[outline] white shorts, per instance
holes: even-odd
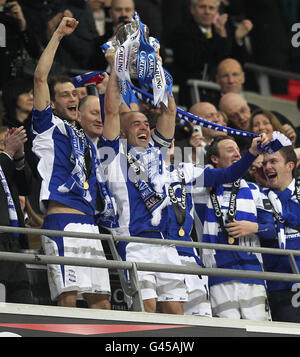
[[[187,301],[187,292],[183,274],[159,272],[143,271],[138,271],[138,275],[140,290],[141,290],[142,300],[152,299],[155,298],[159,302],[179,301],[183,302]],[[181,266],[181,261],[176,249],[174,246],[166,246],[150,244],[136,243],[129,243],[126,247],[126,261],[171,265],[172,266],[176,265]]]
[[[203,275],[201,277],[198,275],[184,275],[185,282],[187,287],[188,297],[188,301],[184,303],[184,315],[196,315],[208,317],[212,317],[211,305],[209,300],[208,277]],[[194,257],[181,256],[182,265],[190,267],[199,267]]]
[[[214,285],[210,287],[210,297],[213,315],[213,316],[220,317],[238,319],[244,319],[265,321],[269,320],[269,316],[267,306],[267,300],[266,291],[264,285],[256,284],[249,284],[238,281],[226,281],[226,282]]]
[[[56,300],[58,296],[64,292],[73,291],[77,291],[79,295],[86,293],[103,294],[110,294],[111,289],[110,287],[109,274],[107,268],[99,268],[79,266],[58,265],[48,264],[48,280],[52,300]],[[101,240],[97,240],[65,237],[52,237],[42,236],[42,246],[46,255],[93,259],[106,260],[102,245]],[[85,215],[71,214],[55,214],[46,216],[43,227],[45,229],[52,229],[65,231],[69,231],[99,234],[98,227],[93,224],[93,218]]]

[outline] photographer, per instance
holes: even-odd
[[[24,74],[24,67],[34,59],[36,59],[40,56],[41,50],[39,42],[29,27],[21,7],[17,1],[12,1],[0,0],[0,21],[5,27],[6,47],[0,47],[0,59],[1,63],[0,78],[0,90],[8,80],[18,77],[22,77]]]

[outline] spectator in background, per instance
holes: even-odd
[[[219,107],[222,96],[228,93],[233,93],[238,94],[245,99],[244,91],[245,79],[245,74],[242,67],[241,63],[235,59],[231,58],[227,58],[220,62],[217,68],[216,77],[216,81],[220,86],[220,92],[214,91],[209,91],[203,98],[212,103],[214,103],[217,108]],[[297,136],[296,146],[300,146],[300,134],[299,129],[297,129],[289,119],[282,114],[276,111],[271,111],[277,118],[280,122],[283,127],[283,129],[288,136]],[[247,102],[248,105],[251,112],[252,113],[260,107],[255,104]],[[223,105],[225,103],[222,101]]]
[[[175,146],[178,147],[179,146],[184,153],[185,147],[190,147],[192,150],[188,154],[188,158],[184,156],[186,161],[197,163],[203,163],[204,161],[205,148],[215,137],[227,135],[223,132],[211,129],[205,128],[188,122],[190,130],[189,135],[187,138],[179,140],[175,139]],[[212,122],[218,124],[225,126],[227,125],[227,121],[216,108],[213,104],[206,102],[201,102],[193,105],[189,110],[190,113],[207,120]],[[178,133],[178,127],[177,130]]]
[[[176,83],[180,85],[179,101],[179,105],[184,105],[189,107],[192,103],[190,103],[189,92],[186,85],[186,81],[191,78],[207,80],[211,79],[218,63],[223,59],[229,56],[234,52],[234,48],[238,47],[239,51],[243,51],[244,46],[239,46],[252,27],[251,23],[245,27],[246,31],[241,31],[237,27],[233,40],[229,37],[226,30],[227,14],[223,14],[214,22],[218,12],[220,0],[191,0],[190,9],[191,18],[186,23],[182,23],[176,28],[171,36],[170,45],[174,53],[174,76]]]
[[[239,130],[248,131],[250,130],[250,123],[251,111],[249,106],[247,102],[240,94],[232,93],[227,93],[221,97],[219,105],[220,110],[221,110],[227,115],[228,119],[228,126]],[[242,154],[249,146],[251,142],[251,139],[241,137],[237,137],[236,140]]]
[[[26,142],[26,133],[23,126],[6,132],[4,140],[4,150],[0,155],[0,226],[24,227],[24,217],[20,206],[19,195],[29,195],[31,186],[31,171],[24,159],[24,142]],[[33,302],[27,272],[24,263],[18,262],[0,261],[0,282],[5,285],[6,291],[6,301],[13,303],[25,303],[30,304]],[[0,250],[6,252],[20,252],[21,249],[28,249],[28,240],[27,236],[14,233],[6,233],[2,232],[0,235]]]
[[[88,4],[91,8],[92,9],[96,27],[99,36],[104,36],[107,31],[107,28],[109,20],[109,9],[111,5],[111,0],[88,0]]]
[[[220,86],[220,91],[209,91],[204,97],[208,102],[214,103],[216,107],[218,107],[222,96],[228,93],[234,93],[238,94],[244,98],[244,93],[243,93],[245,82],[245,74],[242,67],[241,63],[235,59],[231,58],[227,58],[220,62],[217,68],[216,77],[216,81]],[[290,136],[300,136],[299,130],[290,122],[290,120],[280,113],[275,111],[271,111],[278,119],[283,127],[284,132]],[[260,108],[255,104],[251,103],[247,102],[251,112],[251,113]],[[297,147],[300,142],[298,137]]]
[[[230,58],[226,58],[218,64],[216,75],[216,82],[220,85],[221,89],[221,95],[230,92],[236,93],[240,94],[242,92],[245,81],[245,75],[241,65],[236,59]]]
[[[5,113],[3,123],[10,127],[19,127],[21,124],[25,127],[28,137],[30,133],[31,117],[33,106],[33,79],[30,77],[26,77],[22,78],[18,78],[10,81],[6,83],[3,89],[2,97]]]
[[[214,104],[218,109],[220,100],[222,96],[228,93],[235,93],[239,94],[243,96],[243,87],[245,83],[245,75],[244,71],[240,62],[233,58],[226,58],[220,62],[217,67],[215,78],[216,83],[220,85],[220,91],[215,91],[209,90],[202,98],[202,100],[206,100]],[[254,110],[258,107],[249,103],[250,110]]]
[[[10,128],[24,126],[27,136],[27,140],[24,145],[25,156],[26,160],[32,171],[33,177],[33,184],[31,193],[29,196],[30,201],[35,211],[40,213],[39,204],[40,183],[37,170],[36,159],[32,151],[32,141],[31,128],[32,120],[33,98],[33,78],[28,77],[14,79],[8,82],[4,85],[2,96],[5,113],[3,120],[3,123]]]
[[[0,23],[5,26],[6,43],[4,47],[0,47],[0,60],[1,64],[0,75],[0,89],[2,89],[6,82],[14,78],[21,77],[24,75],[26,65],[30,65],[32,61],[37,60],[41,53],[41,49],[40,44],[29,21],[25,17],[21,6],[17,1],[7,2],[4,0],[0,0]]]
[[[107,26],[105,34],[101,36],[99,42],[101,45],[109,41],[116,33],[120,26],[131,21],[133,14],[135,10],[135,4],[133,0],[111,0],[111,6],[109,10],[109,16],[111,20],[110,26]],[[104,54],[99,52],[99,58],[100,56],[99,63],[100,69],[105,70],[107,67],[107,62],[105,58]]]
[[[113,36],[117,31],[122,24],[126,23],[131,21],[133,13],[134,13],[135,9],[135,2],[132,0],[113,0],[111,1],[110,16],[112,20],[112,24],[113,26],[111,36]]]
[[[270,140],[272,140],[272,135],[274,131],[278,131],[282,133],[288,137],[291,141],[293,145],[295,145],[297,137],[295,130],[285,130],[275,115],[271,112],[267,110],[262,109],[258,109],[252,113],[250,120],[250,131],[257,134],[266,133]]]
[[[250,131],[250,125],[251,109],[248,103],[240,94],[229,92],[221,97],[219,104],[219,108],[227,114],[229,122],[228,125],[236,129],[246,131]],[[272,112],[279,120],[285,133],[290,137],[297,137],[296,131],[288,119],[284,116],[278,112],[272,111]],[[242,152],[249,146],[250,140],[246,138],[238,137],[237,142]]]

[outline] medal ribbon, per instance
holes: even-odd
[[[72,174],[64,185],[59,187],[59,191],[70,190],[73,186],[75,181],[79,187],[85,191],[85,197],[89,202],[92,199],[88,192],[88,187],[85,186],[91,174],[92,167],[92,163],[90,153],[90,145],[86,136],[82,129],[78,129],[73,125],[67,121],[63,119],[67,131],[71,139],[72,149],[75,161],[75,166],[72,172]]]
[[[168,190],[169,196],[176,216],[176,220],[179,226],[180,226],[179,235],[184,235],[184,232],[182,228],[184,224],[186,217],[186,184],[184,174],[181,170],[177,169],[178,175],[181,179],[181,200],[179,201],[174,191],[173,186],[172,184],[169,185]]]
[[[230,197],[228,210],[227,217],[227,222],[229,223],[233,221],[235,217],[236,211],[236,202],[237,196],[240,186],[240,179],[233,183],[232,189]],[[220,205],[219,204],[215,188],[213,188],[210,193],[210,197],[213,208],[218,222],[221,228],[223,233],[227,236],[228,236],[228,232],[226,231],[223,216]],[[230,237],[229,236],[228,241],[229,245],[234,243],[234,238]]]

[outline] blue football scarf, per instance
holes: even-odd
[[[260,136],[254,133],[244,131],[220,125],[220,124],[213,123],[205,119],[185,111],[177,107],[177,117],[181,119],[197,125],[199,125],[212,130],[221,131],[229,135],[243,137],[252,139]],[[130,107],[130,103],[134,102],[138,103],[138,99],[139,100],[152,105],[155,105],[154,99],[153,95],[131,84],[127,81],[121,82],[125,87],[120,91],[126,92],[127,100]],[[266,146],[262,148],[259,142],[258,148],[261,153],[267,153],[272,154],[277,151],[281,149],[282,147],[291,145],[291,141],[283,134],[275,130],[272,135],[272,140]],[[93,77],[97,77],[101,72],[88,72],[86,78],[87,81],[91,81]],[[85,75],[80,75],[80,84],[84,86],[85,80]],[[77,83],[79,83],[77,79]]]
[[[86,172],[86,164],[84,154],[86,150],[90,150],[88,148],[89,145],[88,140],[84,133],[82,129],[78,129],[68,121],[64,120],[65,126],[71,141],[72,149],[74,157],[75,164],[71,174],[67,180],[64,184],[58,187],[58,192],[67,192],[71,191],[76,192],[88,202],[91,202],[92,200],[89,190],[84,187],[85,183],[88,179]]]
[[[10,224],[13,227],[19,227],[17,214],[13,199],[8,185],[4,174],[1,165],[0,168],[0,180],[6,195],[8,204],[8,208]],[[17,233],[12,233],[12,234],[15,238],[19,237],[19,234]]]
[[[240,187],[236,199],[236,208],[235,219],[238,221],[244,220],[252,222],[257,222],[257,217],[256,208],[252,193],[246,181],[242,179],[240,182]],[[214,243],[218,243],[219,241],[218,236],[225,234],[220,229],[219,224],[211,201],[209,198],[205,211],[205,218],[203,226],[203,236],[202,238],[203,242]],[[210,249],[203,249],[203,261],[205,266],[210,267],[216,266],[215,259],[214,260],[215,251]],[[244,237],[238,239],[239,244],[245,246],[259,246],[259,241],[257,235],[252,235]],[[223,185],[219,185],[216,189],[216,193],[220,207],[222,207],[223,193],[224,190]],[[260,255],[257,255],[258,259],[261,261]]]
[[[78,75],[72,78],[72,81],[75,87],[76,88],[81,87],[85,87],[91,85],[92,85],[96,86],[97,84],[102,82],[103,78],[102,73],[104,73],[104,71],[101,71],[97,72],[90,72]],[[102,122],[104,123],[105,118],[104,105],[104,94],[99,94],[100,107],[101,115]]]
[[[134,147],[127,145],[127,161],[129,166],[134,174],[133,181],[135,186],[140,193],[146,207],[151,215],[151,225],[156,226],[160,223],[162,211],[170,202],[170,200],[166,193],[162,183],[163,161],[161,151],[152,146],[143,152],[137,152]]]

